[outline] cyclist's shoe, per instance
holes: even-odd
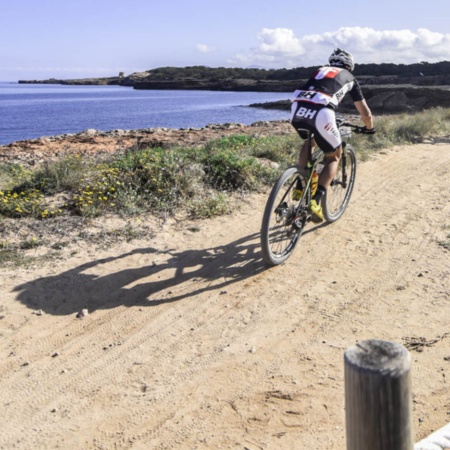
[[[310,210],[312,214],[311,218],[313,222],[318,223],[323,222],[324,220],[323,213],[321,205],[317,203],[316,199],[312,199],[309,206],[309,210]]]
[[[292,200],[294,201],[298,201],[302,198],[303,192],[301,189],[294,189],[292,193]]]

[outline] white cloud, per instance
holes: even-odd
[[[329,55],[335,47],[341,47],[353,54],[357,63],[411,63],[423,61],[436,62],[450,59],[450,34],[437,33],[426,29],[420,29],[416,31],[406,30],[377,30],[366,27],[342,27],[335,31],[318,34],[296,37],[294,31],[286,28],[264,29],[258,34],[259,46],[248,51],[237,55],[229,62],[244,65],[260,64],[266,67],[293,67],[314,65],[326,63]]]
[[[304,53],[304,49],[299,39],[296,38],[293,31],[289,29],[283,28],[269,29],[265,28],[259,33],[258,38],[260,42],[259,50],[263,53],[270,54],[299,55]]]
[[[244,65],[257,65],[265,67],[296,66],[292,63],[299,56],[305,53],[304,47],[298,38],[296,38],[293,31],[289,29],[283,28],[269,29],[264,27],[257,36],[260,43],[257,48],[251,49],[249,53],[238,53],[233,59],[229,61],[231,64]]]
[[[196,47],[197,51],[198,51],[201,53],[209,53],[215,50],[214,48],[209,46],[205,44],[198,44]]]

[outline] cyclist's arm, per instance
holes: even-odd
[[[355,101],[354,104],[359,113],[364,124],[368,130],[372,130],[374,128],[373,117],[370,108],[369,108],[365,99],[361,99],[363,100]]]

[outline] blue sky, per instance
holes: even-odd
[[[212,67],[243,67],[288,68],[326,63],[329,53],[338,46],[352,52],[357,62],[365,63],[376,62],[412,63],[422,61],[433,62],[450,60],[450,2],[446,0],[379,0],[369,3],[362,0],[323,0],[315,2],[300,0],[269,1],[261,0],[120,0],[79,0],[75,1],[47,0],[0,0],[0,80],[11,81],[22,79],[73,78],[115,76],[121,71],[128,74],[164,66],[206,65]]]

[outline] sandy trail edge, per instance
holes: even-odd
[[[413,354],[414,437],[416,442],[449,422],[450,398],[447,383],[450,362],[449,253],[438,242],[448,240],[450,221],[450,146],[447,142],[395,148],[359,164],[354,195],[344,218],[332,226],[310,227],[291,259],[284,265],[265,271],[259,254],[259,228],[266,195],[248,197],[248,207],[228,217],[198,223],[199,232],[188,226],[178,231],[168,224],[157,229],[155,238],[101,251],[80,246],[77,254],[64,261],[28,270],[1,271],[3,291],[0,307],[0,335],[1,449],[268,449],[318,449],[345,448],[343,351],[362,339],[379,338],[401,342],[422,337],[432,344]],[[91,313],[82,320],[74,316],[84,307]],[[34,314],[38,308],[45,312],[41,316]]]

